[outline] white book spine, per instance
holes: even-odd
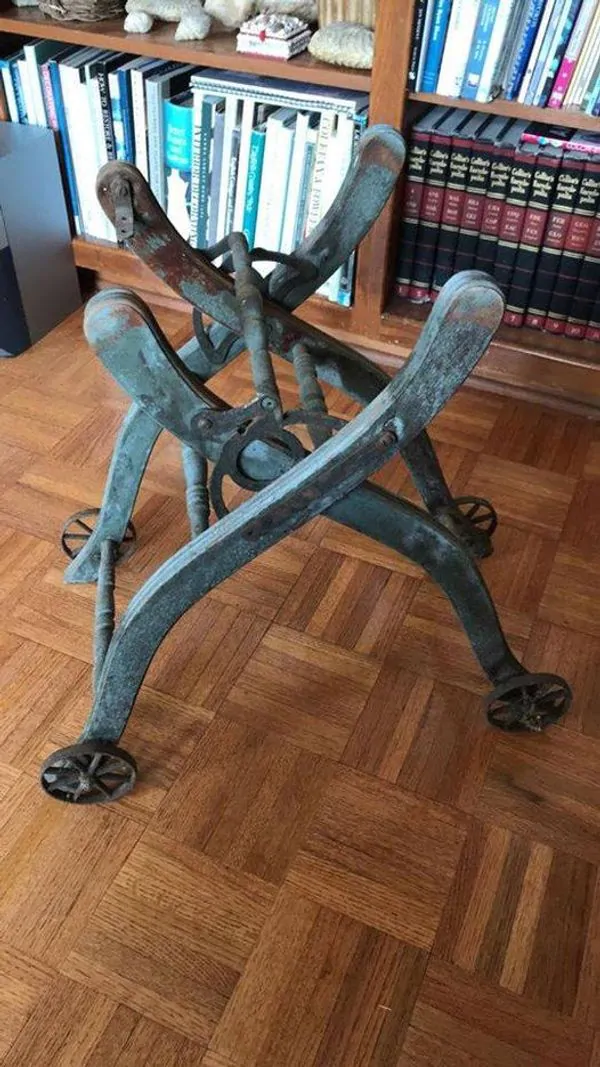
[[[87,127],[89,127],[89,113],[87,108],[86,89],[80,82],[79,69],[59,64],[60,78],[69,136],[69,140],[80,208],[82,231],[85,235],[98,237],[103,236],[96,232],[92,199],[95,183],[92,168],[88,166],[86,156],[89,150],[87,144]]]
[[[147,181],[149,176],[148,165],[147,133],[144,80],[143,71],[133,69],[130,76],[131,86],[135,152],[135,164]]]
[[[217,223],[217,242],[226,236],[225,232],[228,192],[228,181],[231,162],[233,133],[237,120],[239,105],[239,97],[231,96],[226,99],[224,126],[223,149]]]
[[[95,168],[97,172],[108,160],[104,130],[99,86],[97,78],[88,77],[87,82],[88,104],[91,121],[90,127],[92,133],[95,152]],[[115,230],[102,210],[96,197],[94,196],[95,208],[97,204],[96,216],[98,228],[102,230],[105,238],[112,241],[116,240]]]
[[[270,86],[264,79],[258,84],[249,84],[241,77],[239,81],[219,81],[218,77],[207,77],[203,75],[192,75],[191,84],[194,91],[199,90],[225,97],[233,96],[239,98],[251,97],[257,102],[272,105],[278,108],[282,107],[317,112],[333,111],[353,115],[368,102],[367,98],[355,97],[350,98],[342,96],[342,90],[328,95],[312,92],[300,93],[292,90],[286,91]]]
[[[278,180],[276,184],[273,202],[272,241],[267,247],[277,251],[281,251],[281,244],[287,195],[289,184],[289,176],[293,147],[296,117],[279,124],[279,129],[277,153],[278,167]]]
[[[550,72],[557,47],[563,32],[570,10],[570,5],[566,0],[563,4],[561,0],[558,19],[552,39],[550,43],[544,66],[531,102],[533,106],[537,106],[539,102],[547,78]]]
[[[28,125],[36,125],[35,108],[35,103],[33,98],[29,73],[29,66],[25,58],[17,60],[17,66],[19,73]]]
[[[464,77],[472,39],[476,24],[480,0],[454,0],[452,8],[436,92],[442,95],[459,98]]]
[[[250,147],[256,108],[256,101],[248,98],[243,100],[240,147],[235,204],[234,211],[234,231],[242,231],[243,224],[250,154]]]
[[[266,139],[255,236],[255,247],[277,250],[280,234],[276,234],[277,222],[275,215],[275,209],[278,196],[278,189],[281,185],[280,146],[280,133],[281,121],[276,112],[268,118],[266,126]],[[261,272],[268,272],[272,265],[259,263],[256,268]]]
[[[415,88],[417,92],[421,91],[422,80],[426,57],[435,5],[435,0],[427,0],[424,24],[417,69]]]
[[[600,40],[600,5],[596,11],[589,35],[576,65],[573,77],[562,107],[574,108],[580,106],[586,91],[587,83],[595,65],[598,53],[598,44]]]
[[[491,98],[495,77],[506,35],[512,9],[514,5],[514,0],[500,0],[478,88],[476,95],[476,102],[487,102]]]
[[[326,168],[329,143],[335,127],[335,114],[331,112],[323,112],[320,119],[315,158],[315,162],[306,223],[305,236],[308,237],[312,231],[318,224],[321,218],[321,201]]]
[[[333,190],[333,196],[329,207],[337,196],[349,170],[353,158],[355,133],[354,122],[347,116],[339,116],[337,134],[337,174]],[[343,270],[343,265],[332,275],[327,284],[327,297],[334,302],[338,302],[338,298]]]
[[[24,45],[24,51],[25,59],[27,66],[28,77],[34,114],[33,122],[37,125],[42,126],[47,126],[47,119],[42,90],[40,74],[35,51],[35,45]]]
[[[299,112],[297,118],[287,195],[284,214],[284,221],[280,249],[282,253],[291,254],[294,250],[294,241],[301,190],[301,186],[310,116],[305,112]]]
[[[552,14],[554,6],[552,0],[549,1],[545,6],[529,59],[522,81],[518,97],[518,102],[524,103],[534,72]]]
[[[190,234],[189,243],[192,248],[198,248],[199,187],[200,163],[200,148],[202,116],[204,93],[198,92],[193,94],[192,141],[191,191],[190,214]]]
[[[336,123],[328,143],[319,208],[319,222],[322,221],[334,200],[338,186],[340,163],[340,117],[336,115]],[[317,291],[320,295],[331,299],[331,278],[328,278]]]
[[[2,77],[10,119],[13,122],[19,123],[19,117],[17,105],[11,73],[7,63],[2,69]]]

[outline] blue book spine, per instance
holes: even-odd
[[[185,240],[190,240],[191,228],[192,152],[193,148],[193,111],[191,106],[167,100],[163,101],[163,117],[165,133],[165,156],[167,199],[167,215],[173,225]]]
[[[553,5],[550,19],[534,69],[531,81],[525,97],[525,104],[529,106],[533,104],[536,96],[541,78],[544,71],[550,50],[561,14],[563,7],[563,0],[549,0]]]
[[[421,87],[421,92],[435,92],[442,59],[451,8],[453,0],[436,0],[432,20],[431,29],[423,72]]]
[[[128,163],[135,163],[135,139],[133,123],[133,110],[129,72],[125,70],[118,70],[117,74],[119,86],[119,96],[121,108],[121,113],[123,126],[124,158]]]
[[[16,58],[10,60],[10,70],[15,96],[20,124],[29,124],[29,123],[21,81],[21,77]]]
[[[264,159],[266,136],[266,130],[262,128],[253,129],[251,138],[247,186],[242,229],[246,236],[250,249],[254,246]]]
[[[483,0],[480,8],[467,63],[465,76],[461,90],[461,97],[465,99],[475,99],[479,85],[500,0]]]
[[[72,156],[60,79],[59,65],[56,59],[50,59],[48,64],[55,107],[60,141],[63,155],[72,215],[76,232],[81,232],[80,219],[80,210]]]
[[[512,69],[507,80],[507,86],[505,94],[506,98],[510,100],[517,99],[522,80],[526,70],[545,5],[546,0],[532,0],[527,21],[522,34],[521,41]]]

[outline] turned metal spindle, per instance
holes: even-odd
[[[322,389],[317,376],[314,361],[310,353],[303,344],[297,343],[291,348],[290,353],[299,389],[300,403],[303,410],[309,415],[319,416],[329,414]],[[330,437],[330,428],[317,421],[310,421],[308,427],[313,444],[317,447]]]
[[[266,410],[281,412],[281,399],[270,355],[268,350],[267,333],[261,289],[262,279],[252,265],[247,240],[243,233],[232,233],[229,238],[229,242],[235,274],[235,286],[240,312],[240,318],[244,337],[250,356],[252,375],[257,394]]]
[[[93,686],[95,691],[113,635],[115,626],[115,570],[118,547],[117,543],[111,540],[106,540],[101,543],[98,576],[94,631],[94,657]]]
[[[207,460],[194,449],[185,445],[182,449],[182,457],[186,486],[186,503],[192,537],[197,537],[209,527],[210,505],[208,486],[208,467]]]

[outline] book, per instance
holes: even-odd
[[[507,291],[504,323],[515,327],[523,325],[529,304],[533,281],[549,219],[549,215],[554,201],[556,184],[563,154],[561,149],[547,145],[538,151],[531,184],[531,189],[525,213],[522,231],[516,255],[512,274]]]
[[[583,97],[581,107],[586,113],[591,114],[600,82],[600,53],[599,51],[594,69],[591,75],[585,92]]]
[[[452,3],[452,0],[434,0],[431,28],[429,39],[425,53],[425,57],[420,85],[420,91],[428,93],[435,93],[445,44]]]
[[[547,105],[552,108],[561,108],[572,77],[597,5],[597,0],[583,0],[556,77]]]
[[[505,296],[508,292],[519,245],[521,240],[534,172],[537,164],[537,157],[540,150],[537,146],[525,143],[517,145],[509,179],[506,199],[503,205],[499,223],[498,240],[493,275]]]
[[[239,163],[239,158],[241,138],[241,121],[233,128],[231,143],[231,151],[229,159],[229,170],[225,175],[222,169],[221,181],[225,183],[226,191],[225,226],[225,233],[227,234],[233,231],[233,225]]]
[[[526,68],[521,83],[517,99],[521,103],[525,103],[526,99],[537,64],[540,53],[546,37],[551,17],[557,0],[546,0],[541,15],[534,41]]]
[[[407,86],[410,92],[416,89],[420,55],[423,38],[427,7],[431,5],[432,0],[415,0],[412,33],[409,55],[409,60],[407,80]]]
[[[490,41],[499,6],[500,0],[482,0],[466,66],[466,70],[461,91],[462,98],[475,100],[479,86]]]
[[[417,302],[428,301],[431,297],[434,266],[452,145],[452,136],[464,125],[465,115],[460,109],[448,109],[447,115],[435,126],[430,135],[424,185],[412,269],[412,278],[408,294],[410,299]]]
[[[404,198],[403,217],[396,269],[396,284],[398,295],[407,298],[413,275],[413,264],[417,240],[427,165],[429,144],[432,132],[447,114],[449,109],[439,106],[428,110],[413,124],[408,144]]]
[[[524,24],[520,31],[519,42],[515,56],[507,75],[505,95],[508,100],[514,100],[518,95],[520,88],[534,43],[546,0],[530,0],[530,3],[526,6]]]
[[[130,79],[134,137],[134,152],[135,164],[147,181],[149,180],[148,144],[147,127],[146,78],[159,69],[163,61],[147,59],[132,67],[130,73]]]
[[[219,191],[219,200],[217,208],[217,240],[221,240],[227,233],[226,224],[232,154],[234,150],[234,134],[236,129],[240,127],[241,123],[243,104],[243,100],[235,95],[230,95],[225,98],[224,128],[220,186]]]
[[[552,206],[529,302],[526,324],[536,328],[548,328],[557,332],[564,327],[545,322],[551,310],[554,323],[565,322],[577,284],[581,265],[588,243],[591,227],[600,196],[600,182],[593,172],[589,156],[585,153],[571,150],[564,153]]]
[[[507,126],[507,118],[500,116],[493,117],[479,115],[479,125],[475,128],[467,175],[467,179],[459,224],[453,273],[472,268],[477,252],[490,178],[495,146]]]
[[[544,107],[548,105],[552,90],[570,38],[582,0],[572,0],[563,7],[563,13],[556,32],[555,39],[551,47],[545,69],[533,101],[534,105]]]
[[[500,83],[503,71],[502,58],[507,49],[507,43],[510,39],[512,20],[516,18],[517,5],[514,0],[500,0],[475,98],[479,102],[486,102],[493,98]]]
[[[294,232],[293,245],[294,250],[299,247],[303,240],[307,223],[308,210],[314,170],[320,115],[313,113],[310,117],[306,140],[306,146],[301,181],[297,218]]]
[[[103,121],[101,99],[98,80],[96,75],[97,57],[85,63],[83,69],[87,92],[87,100],[90,124],[91,142],[93,149],[93,158],[89,161],[95,173],[108,161],[107,148],[103,130]],[[103,236],[109,239],[114,239],[114,230],[106,217],[102,212],[101,224]],[[98,58],[102,58],[107,53],[102,53]]]
[[[218,216],[218,199],[221,177],[223,138],[221,133],[219,159],[215,161],[213,143],[217,112],[224,116],[224,98],[208,94],[200,98],[193,97],[192,124],[191,195],[190,204],[190,228],[189,241],[193,248],[204,248],[216,242],[210,236],[209,211],[214,220],[213,230],[216,235]],[[217,165],[219,170],[215,193],[217,198],[213,202],[211,179],[212,173]]]
[[[600,4],[598,4],[594,11],[593,17],[587,31],[584,43],[576,63],[562,106],[569,109],[574,109],[580,107],[589,77],[597,56],[600,38]]]
[[[309,112],[298,112],[297,116],[285,208],[280,250],[284,253],[290,254],[295,250],[294,239],[301,192],[301,187],[310,117]]]
[[[214,245],[217,240],[218,212],[219,194],[221,179],[224,135],[225,101],[222,97],[217,97],[212,109],[211,122],[211,133],[209,157],[209,168],[210,176],[208,194],[208,230],[206,239],[208,247]]]
[[[227,97],[251,98],[263,104],[319,112],[332,110],[341,113],[353,115],[368,105],[368,94],[343,89],[293,83],[280,79],[274,79],[231,71],[207,69],[191,74],[191,90],[201,92],[207,91]]]
[[[245,204],[244,208],[243,229],[251,249],[255,246],[255,239],[260,191],[263,171],[266,136],[266,123],[261,123],[252,130]]]
[[[67,201],[70,206],[70,211],[74,232],[79,235],[83,230],[75,175],[61,84],[59,62],[73,54],[77,49],[70,45],[60,53],[49,60],[47,65],[52,89],[52,94],[56,115],[58,135],[59,153],[64,165],[64,183],[68,192]]]
[[[322,209],[323,218],[335,200],[351,164],[354,149],[355,133],[355,121],[347,115],[337,116],[337,127],[334,143],[333,159],[329,154],[327,164],[327,173],[329,177],[329,186],[324,193]],[[326,282],[323,288],[324,294],[330,301],[337,302],[340,288],[342,281],[343,267],[339,267]]]
[[[109,77],[122,60],[122,53],[103,53],[94,61],[92,69],[92,76],[97,82],[97,87],[99,98],[103,133],[107,160],[111,161],[117,158],[114,126],[109,83]]]
[[[147,123],[148,133],[148,163],[150,187],[160,205],[165,209],[166,203],[166,173],[164,163],[164,115],[163,106],[164,100],[176,95],[189,87],[189,79],[195,68],[191,65],[183,65],[176,63],[166,62],[157,71],[149,75],[146,80]]]
[[[320,117],[316,148],[312,183],[308,207],[305,236],[309,235],[319,223],[321,218],[321,203],[324,179],[329,145],[335,126],[335,115],[330,112],[323,112]]]
[[[86,63],[95,60],[101,53],[98,49],[79,49],[67,58],[60,57],[59,70],[62,93],[80,212],[82,230],[87,235],[104,239],[107,233],[107,221],[96,199],[95,192],[96,171],[95,166],[96,151],[88,101],[85,67]]]
[[[481,0],[453,0],[452,7],[443,56],[437,86],[437,93],[446,96],[459,97],[464,78],[470,47],[474,32]]]
[[[189,240],[191,227],[191,192],[193,125],[193,98],[189,89],[164,102],[165,157],[167,200],[167,216],[175,228],[185,240]]]
[[[548,144],[561,148],[565,151],[582,151],[594,154],[600,154],[600,134],[586,131],[581,140],[576,139],[579,135],[577,131],[566,127],[549,126],[534,123],[527,126],[521,138],[524,142],[537,144],[541,146]]]
[[[29,125],[36,125],[35,116],[35,106],[30,83],[28,65],[23,53],[16,61],[15,67],[20,88],[21,98],[21,106],[23,114],[22,123]]]
[[[11,69],[11,63],[16,56],[13,55],[0,59],[0,67],[8,114],[8,119],[12,122],[19,123],[20,119],[15,90]]]
[[[559,32],[563,18],[569,10],[569,3],[565,3],[564,0],[548,0],[551,11],[550,18],[540,48],[525,98],[525,103],[532,106],[537,98],[538,89],[547,69],[548,58],[551,51],[555,46],[556,36]]]
[[[59,54],[65,47],[56,41],[40,40],[24,43],[23,49],[32,105],[32,124],[43,126],[48,126],[48,119],[44,97],[40,67],[55,55]]]
[[[236,194],[234,213],[234,228],[237,232],[242,229],[246,195],[251,137],[254,126],[257,107],[256,101],[249,98],[243,101],[240,134],[240,145]]]
[[[435,4],[435,0],[427,0],[421,43],[419,51],[415,88],[417,92],[422,91],[422,85],[427,51],[432,28]]]
[[[296,120],[296,111],[291,108],[279,108],[267,118],[265,150],[255,237],[255,243],[257,247],[279,252],[283,225],[283,219]],[[326,126],[333,121],[333,114],[328,114]],[[321,211],[321,196],[317,210]],[[270,265],[265,263],[264,268],[269,271]]]
[[[593,220],[590,235],[584,256],[582,260],[577,285],[564,330],[565,336],[573,338],[583,338],[593,311],[598,291],[598,279],[600,275],[600,213]],[[546,322],[546,329],[549,323],[557,323],[551,312]]]
[[[514,159],[516,150],[527,123],[521,120],[512,120],[504,129],[494,146],[491,163],[489,180],[483,208],[481,226],[473,267],[493,275],[503,210],[508,192]]]
[[[10,57],[9,61],[9,67],[15,102],[17,113],[17,122],[24,125],[28,124],[28,118],[19,65],[24,59],[24,54],[22,50]]]
[[[452,275],[457,247],[469,172],[469,165],[474,141],[480,130],[490,121],[487,115],[467,113],[460,128],[452,135],[447,179],[442,208],[435,263],[433,273],[432,286],[433,294],[437,293]]]

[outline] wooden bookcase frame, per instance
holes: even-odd
[[[553,122],[559,117],[563,122],[600,131],[600,120],[578,113],[553,112],[500,100],[484,105],[433,95],[406,92],[414,0],[380,0],[376,35],[375,64],[372,72],[349,70],[320,63],[306,53],[288,62],[241,55],[235,52],[235,35],[213,35],[201,42],[175,42],[173,26],[161,25],[146,35],[125,35],[121,19],[90,24],[52,21],[35,8],[11,7],[8,0],[0,0],[0,32],[36,38],[46,38],[212,67],[237,70],[370,92],[370,123],[389,123],[402,130],[408,125],[411,104],[420,102],[479,109],[510,116]],[[399,231],[400,191],[362,246],[359,254],[354,307],[345,310],[320,299],[309,300],[302,313],[310,320],[353,343],[392,371],[410,350],[427,311],[393,296],[394,269]],[[555,405],[600,414],[600,345],[557,337],[534,330],[503,327],[475,375],[482,387],[542,399]],[[94,274],[97,284],[126,284],[159,301],[174,299],[132,255],[104,242],[75,238],[74,253],[78,267]]]

